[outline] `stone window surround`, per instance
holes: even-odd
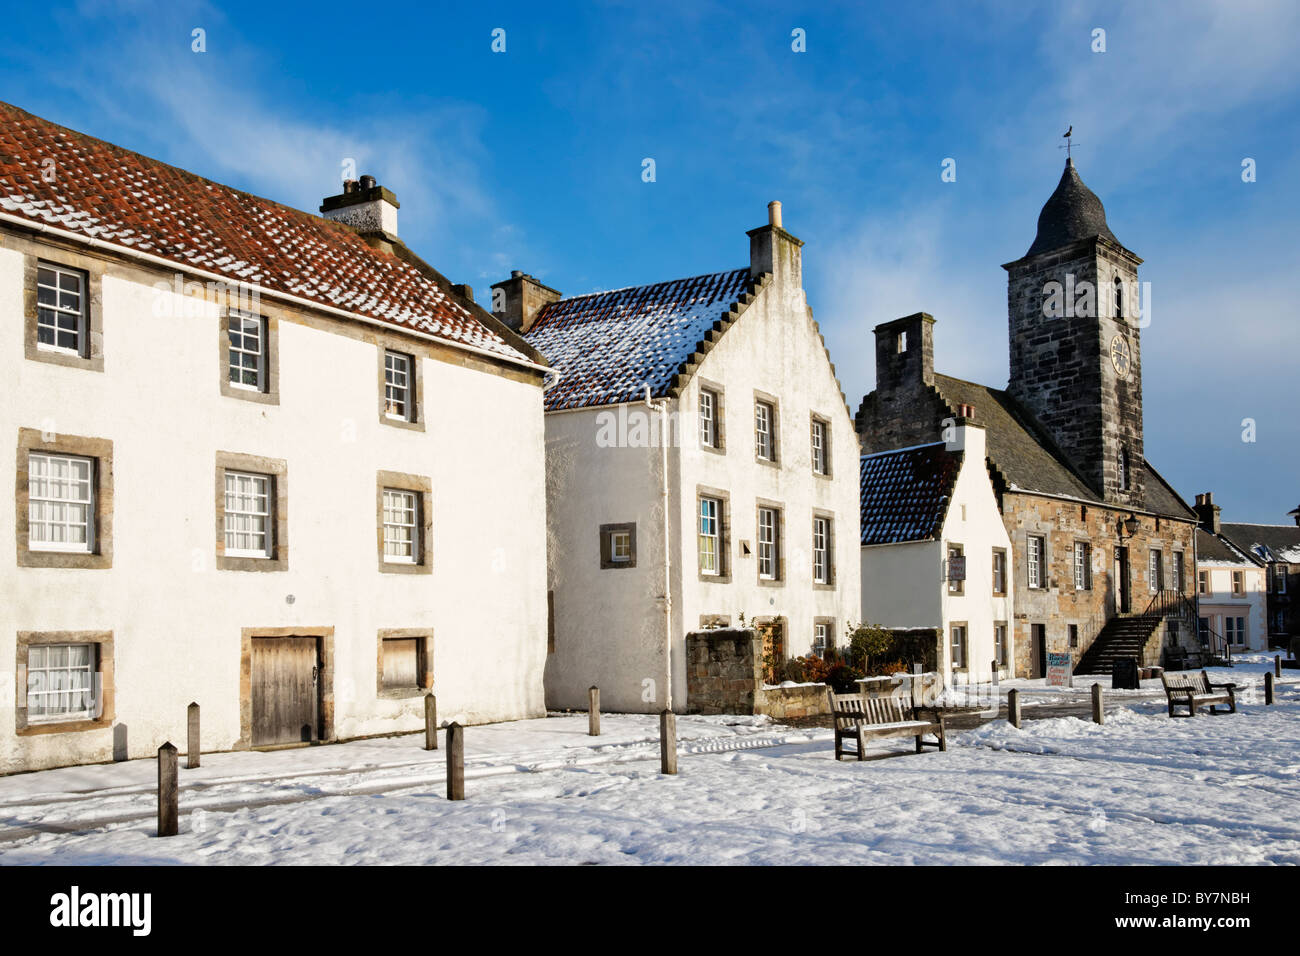
[[[39,429],[19,428],[17,447],[15,501],[17,563],[19,567],[46,568],[107,569],[112,568],[113,548],[113,445],[112,440],[50,433],[44,435]],[[94,552],[32,551],[29,547],[29,457],[31,452],[46,452],[90,458],[94,460]]]
[[[952,660],[952,671],[957,672],[964,672],[970,669],[970,629],[967,621],[955,621],[950,623],[948,631],[948,649],[950,657],[955,633],[958,628],[962,628],[962,652],[963,658],[960,664]]]
[[[381,423],[389,426],[424,432],[425,428],[423,356],[396,336],[381,334],[376,337],[378,378],[378,418]],[[386,354],[389,350],[409,357],[412,377],[413,409],[408,420],[392,418],[386,413]]]
[[[376,694],[379,699],[407,699],[415,697],[422,697],[432,690],[434,674],[433,664],[434,636],[433,630],[428,628],[390,628],[377,631],[377,673]],[[413,688],[385,688],[383,671],[384,657],[384,642],[390,639],[417,639],[417,672],[418,686]]]
[[[381,573],[410,574],[432,574],[432,485],[430,477],[382,470],[377,472],[376,483],[376,523],[378,568]],[[419,559],[416,563],[390,562],[384,560],[384,511],[383,496],[386,488],[417,493],[419,502]]]
[[[993,624],[994,638],[994,656],[999,669],[1007,667],[1010,659],[1007,646],[1011,631],[1006,620],[995,620]],[[1000,626],[1002,629],[1003,639],[1000,649],[997,644],[997,630]]]
[[[19,737],[106,729],[112,726],[115,718],[114,667],[114,644],[113,631],[17,631],[15,683],[16,732]],[[92,719],[28,723],[27,712],[28,652],[31,645],[52,644],[87,644],[96,644],[96,671],[100,679],[102,710],[100,717]]]
[[[1048,539],[1046,534],[1028,534],[1025,541],[1026,555],[1026,566],[1025,585],[1027,590],[1036,591],[1045,591],[1049,589],[1048,558],[1047,545]],[[1031,541],[1036,539],[1039,543],[1039,566],[1038,571],[1039,583],[1035,585],[1029,573],[1029,565],[1028,556]]]
[[[707,452],[720,455],[726,455],[725,400],[725,390],[721,385],[708,380],[700,379],[698,392],[710,392],[714,397],[714,421],[715,445],[705,445],[701,437],[700,447]],[[697,429],[700,400],[697,396],[696,410],[697,416]]]
[[[696,561],[698,578],[701,582],[712,583],[730,583],[732,579],[732,565],[730,548],[731,538],[731,520],[730,493],[719,489],[697,484],[693,535],[696,540]],[[699,503],[701,498],[713,498],[720,502],[720,513],[719,518],[721,523],[718,547],[719,573],[715,574],[704,573],[699,564]]]
[[[754,444],[753,456],[755,462],[766,466],[779,468],[782,463],[781,441],[782,437],[780,405],[780,400],[774,395],[755,389],[753,393],[755,413],[751,415],[751,426],[756,430],[756,409],[759,402],[771,407],[771,415],[769,423],[772,455],[771,459],[762,458],[758,454],[756,440]]]
[[[241,629],[241,645],[239,695],[240,737],[232,749],[247,750],[252,749],[252,713],[251,680],[252,645],[253,639],[275,637],[313,637],[317,639],[320,673],[318,685],[319,689],[320,741],[334,740],[334,676],[335,662],[333,626],[290,626],[265,628],[247,627]]]
[[[827,652],[837,649],[837,642],[835,626],[836,624],[835,618],[824,616],[814,616],[813,621],[813,633],[810,640],[810,645],[814,654],[815,652],[816,626],[820,624],[826,626],[827,630],[827,641],[826,648]]]
[[[963,544],[957,542],[945,541],[944,546],[945,574],[946,593],[951,596],[963,596],[965,592],[965,577],[955,581],[950,577],[949,563],[951,559],[951,552],[955,549],[962,558],[966,557]]]
[[[599,526],[599,541],[600,569],[618,569],[635,568],[637,561],[637,545],[636,522],[603,524]],[[612,535],[616,532],[628,532],[630,536],[630,560],[621,562],[612,560]]]
[[[832,459],[832,425],[829,418],[814,412],[810,412],[810,469],[816,478],[826,480],[832,480],[834,476],[834,469]],[[823,427],[823,445],[825,465],[825,472],[818,472],[812,459],[812,428],[814,423],[821,423]]]
[[[816,582],[814,573],[812,584],[814,590],[833,591],[838,587],[838,568],[836,560],[836,522],[834,512],[814,508],[812,514],[812,520],[809,527],[810,535],[815,535],[815,519],[820,518],[828,521],[828,539],[827,543],[828,563],[828,580],[824,583]],[[814,570],[810,566],[810,573]]]
[[[1092,546],[1090,540],[1082,538],[1075,538],[1071,546],[1071,589],[1077,593],[1091,591],[1093,587],[1092,556]],[[1083,567],[1083,587],[1077,585],[1076,568],[1078,557],[1078,546],[1083,544],[1085,559],[1085,563]]]
[[[287,571],[289,562],[287,464],[285,460],[217,450],[215,458],[215,562],[217,570],[270,572]],[[225,474],[227,470],[269,475],[273,485],[273,513],[270,530],[273,535],[273,555],[267,558],[249,557],[226,557],[225,552]]]
[[[104,370],[102,310],[102,281],[105,270],[104,261],[75,252],[49,246],[31,244],[24,253],[23,274],[24,320],[24,351],[26,359],[99,372]],[[38,301],[37,288],[38,267],[43,262],[83,273],[85,277],[85,309],[86,351],[79,355],[39,348],[37,342]]]
[[[997,558],[1000,554],[1002,561],[1002,587],[998,590],[997,583],[997,575],[992,573],[992,594],[995,596],[1006,596],[1007,592],[1007,576],[1008,572],[1007,553],[1006,549],[996,547],[992,549],[992,560],[991,569],[996,568]]]
[[[219,375],[220,393],[224,396],[264,404],[276,405],[280,404],[279,347],[279,322],[275,316],[262,312],[253,313],[231,308],[219,309]],[[255,390],[234,386],[229,379],[229,353],[230,347],[229,320],[232,315],[256,317],[262,321],[265,359],[265,378],[263,390]]]
[[[757,584],[761,587],[774,587],[781,588],[785,586],[787,574],[787,563],[786,559],[788,528],[785,505],[774,500],[758,498],[755,505],[755,559]],[[760,565],[758,558],[760,515],[761,509],[773,509],[777,514],[775,549],[776,574],[772,579],[763,578],[758,569]]]

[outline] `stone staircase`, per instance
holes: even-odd
[[[1111,674],[1113,663],[1120,658],[1137,658],[1140,666],[1144,658],[1145,646],[1155,633],[1162,619],[1158,616],[1143,615],[1139,616],[1118,616],[1110,619],[1089,648],[1082,656],[1074,669],[1075,675],[1088,675]]]

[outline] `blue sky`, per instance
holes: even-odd
[[[486,295],[488,284],[522,268],[569,295],[738,267],[749,259],[745,231],[765,221],[767,200],[783,200],[786,227],[804,240],[805,285],[852,408],[873,385],[871,327],[919,309],[935,314],[937,370],[1003,388],[1007,377],[1005,273],[999,265],[1022,256],[1033,238],[1038,211],[1060,177],[1062,131],[1073,124],[1081,176],[1103,199],[1115,236],[1146,260],[1139,277],[1152,284],[1152,325],[1142,332],[1147,456],[1186,498],[1213,489],[1227,519],[1284,524],[1300,500],[1296,299],[1300,57],[1300,4],[1259,2],[724,5],[700,3],[410,5],[53,3],[8,10],[0,52],[0,98],[71,127],[312,212],[336,188],[346,158],[398,193],[403,238],[441,271]],[[1245,157],[1257,161],[1257,182],[1240,180]],[[941,163],[956,159],[957,181],[941,182]],[[194,28],[206,31],[206,53],[191,51]],[[806,53],[790,49],[795,28],[806,31]],[[505,29],[506,52],[490,50],[495,28]],[[646,157],[656,160],[656,182],[640,178]],[[1095,28],[1105,29],[1106,52],[1092,51]],[[1255,442],[1243,442],[1243,419],[1255,420]]]

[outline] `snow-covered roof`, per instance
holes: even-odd
[[[240,191],[55,124],[0,101],[0,211],[41,223],[275,292],[279,292],[514,359],[532,360],[448,293],[430,275],[396,255],[371,247],[350,227]]]
[[[685,371],[694,354],[703,348],[710,330],[723,331],[725,314],[739,307],[739,298],[752,287],[749,268],[740,269],[562,299],[545,306],[525,338],[561,374],[560,383],[546,393],[546,410],[551,411],[613,404],[641,399],[648,384],[653,397],[666,397],[677,375]]]
[[[1223,522],[1221,526],[1221,533],[1239,549],[1244,550],[1267,562],[1300,563],[1300,527],[1293,525],[1266,525]]]
[[[861,542],[864,546],[936,539],[940,534],[963,458],[962,451],[949,451],[942,442],[861,456],[860,465]]]

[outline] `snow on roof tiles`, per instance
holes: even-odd
[[[546,306],[525,338],[561,373],[560,383],[546,393],[546,411],[552,411],[620,403],[642,399],[647,383],[654,397],[664,397],[677,374],[694,353],[712,327],[746,291],[750,282],[749,268],[562,299]]]
[[[939,536],[961,465],[962,452],[949,452],[943,442],[861,456],[860,468],[861,543],[865,545],[889,544],[933,539]]]
[[[0,101],[0,211],[251,284],[516,359],[527,358],[442,290],[436,281],[399,257],[371,247],[349,227],[245,193],[44,120]],[[51,182],[42,174],[53,168]]]

